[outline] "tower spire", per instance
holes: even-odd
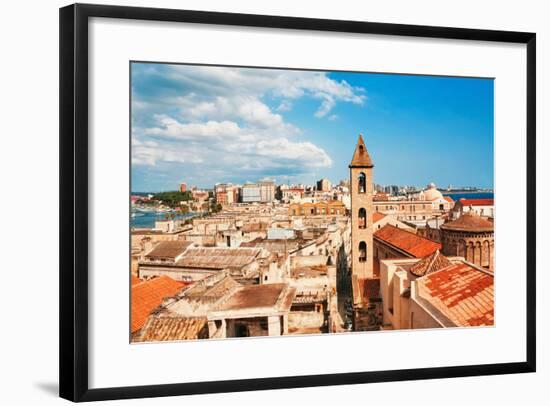
[[[370,168],[375,167],[371,159],[366,147],[363,139],[362,134],[359,134],[358,142],[357,142],[353,157],[349,165],[349,168],[358,167],[365,167]]]

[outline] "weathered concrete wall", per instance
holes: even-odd
[[[430,313],[427,312],[425,308],[421,307],[416,301],[412,300],[410,302],[409,318],[410,322],[410,327],[415,329],[426,328],[440,328],[441,326],[433,317]]]
[[[289,330],[297,330],[307,328],[318,328],[323,326],[324,320],[324,314],[320,312],[312,311],[299,311],[297,312],[293,311],[289,313],[288,320],[288,326]]]
[[[291,268],[296,268],[306,266],[326,265],[328,260],[328,256],[322,255],[310,255],[306,256],[299,256],[291,257]]]

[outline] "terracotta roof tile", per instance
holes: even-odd
[[[137,276],[133,275],[131,277],[131,284],[132,286],[138,284],[142,282]]]
[[[386,217],[386,215],[382,213],[378,212],[374,212],[372,216],[372,219],[373,223],[376,223],[382,219]]]
[[[386,225],[374,233],[374,237],[405,252],[415,258],[421,258],[433,253],[435,251],[441,249],[441,244],[426,238],[417,235],[409,231],[404,230],[389,224]]]
[[[488,326],[494,324],[494,275],[490,272],[481,270],[464,263],[459,263],[417,279],[419,286],[419,295],[429,302],[458,326]]]
[[[193,243],[189,241],[185,241],[178,240],[174,241],[162,241],[157,244],[151,251],[146,254],[146,258],[168,258],[173,260],[184,252]]]
[[[459,200],[462,205],[465,206],[490,206],[494,205],[494,199],[467,199],[463,198]]]
[[[431,254],[426,256],[422,259],[413,265],[409,270],[413,275],[418,276],[423,276],[440,270],[452,265],[452,263],[438,250],[437,250]]]
[[[173,296],[181,290],[187,284],[176,281],[164,275],[154,279],[136,284],[131,287],[131,332],[133,333],[141,329],[151,312],[161,305],[164,298]]]
[[[150,316],[139,335],[138,341],[163,341],[186,340],[204,338],[208,338],[207,322],[207,318],[195,318],[181,317],[170,315]]]

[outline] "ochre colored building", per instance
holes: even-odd
[[[355,149],[353,157],[349,165],[350,173],[351,201],[351,223],[352,229],[351,233],[352,247],[352,275],[360,279],[364,279],[373,278],[373,234],[372,225],[373,201],[373,185],[372,181],[373,177],[372,173],[374,165],[363,141],[362,135],[360,135]]]
[[[291,216],[306,216],[329,215],[344,215],[346,212],[345,204],[340,201],[336,200],[332,200],[328,201],[325,201],[313,203],[309,202],[303,203],[294,203],[289,205],[288,214]]]

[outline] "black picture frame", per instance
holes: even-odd
[[[75,4],[60,8],[60,253],[60,314],[60,360],[60,396],[74,402],[228,392],[411,380],[535,372],[536,366],[536,118],[536,33],[394,24],[213,12],[82,4]],[[92,17],[190,23],[335,32],[503,42],[525,44],[527,49],[527,124],[527,242],[526,281],[527,293],[526,353],[524,362],[397,370],[300,376],[287,376],[252,379],[89,389],[88,381],[88,171],[88,19]]]

